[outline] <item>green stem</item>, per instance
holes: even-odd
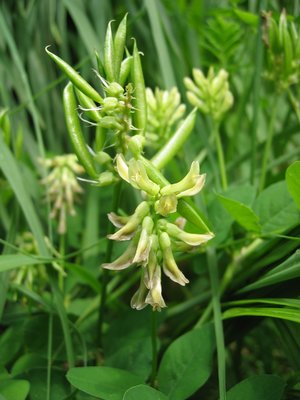
[[[151,320],[151,331],[152,351],[152,367],[151,380],[151,384],[154,388],[157,372],[157,311],[152,311]]]
[[[274,100],[271,111],[271,116],[267,134],[267,136],[262,162],[261,173],[259,187],[259,192],[260,192],[264,189],[267,171],[268,162],[270,157],[272,146],[273,137],[274,131],[274,127],[276,119],[277,108],[278,100],[278,93],[274,96]]]
[[[217,257],[214,248],[208,248],[207,252],[209,272],[211,284],[212,296],[212,303],[214,315],[214,324],[216,339],[217,351],[218,367],[219,389],[219,400],[226,400],[226,359],[224,337],[222,318],[221,306],[220,301],[220,290],[218,272]]]
[[[53,315],[51,311],[49,315],[48,335],[48,339],[47,364],[47,385],[46,400],[50,400],[51,394],[51,374],[52,356],[53,328]]]
[[[107,293],[107,288],[109,273],[109,271],[103,268],[102,273],[102,281],[100,301],[99,310],[98,322],[97,335],[97,341],[100,347],[102,347],[103,333],[104,314],[106,305]],[[112,203],[112,211],[117,212],[120,200],[120,196],[121,192],[122,182],[121,181],[116,184],[114,190]],[[107,263],[111,262],[112,253],[113,249],[114,241],[108,239],[107,244],[106,253],[104,262]],[[107,232],[108,234],[112,233],[113,229],[112,224],[109,224]]]
[[[212,125],[212,130],[216,145],[218,158],[220,174],[221,178],[222,186],[223,190],[226,190],[228,185],[227,182],[226,170],[225,163],[224,154],[221,140],[219,130],[219,123],[213,120]]]
[[[63,271],[64,271],[64,267],[65,263],[64,259],[65,255],[65,234],[61,234],[59,240],[59,252],[61,259],[60,265]],[[58,283],[61,291],[63,294],[64,286],[64,277],[63,272],[59,272],[59,276],[58,277],[59,281]]]

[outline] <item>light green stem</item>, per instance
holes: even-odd
[[[53,328],[53,315],[51,311],[49,315],[48,335],[48,342],[47,361],[47,385],[46,400],[50,400],[51,396],[51,372],[52,360],[52,356]]]
[[[267,133],[267,137],[265,145],[263,157],[262,162],[261,173],[259,187],[259,192],[260,192],[264,189],[266,178],[268,162],[270,157],[272,146],[273,137],[274,131],[274,127],[276,119],[278,97],[277,93],[274,98],[274,100],[271,111],[271,116],[269,125]]]
[[[219,166],[221,181],[223,190],[226,190],[228,185],[227,183],[227,179],[225,163],[224,154],[221,140],[219,130],[219,123],[213,120],[212,125],[212,130],[217,150],[217,151]]]

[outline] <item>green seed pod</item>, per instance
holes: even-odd
[[[95,180],[98,176],[93,163],[92,157],[88,150],[82,133],[79,119],[77,113],[77,105],[72,83],[68,83],[64,90],[63,95],[63,100],[66,122],[69,135],[75,152],[80,162],[84,167],[87,173]]]
[[[83,93],[91,99],[101,104],[103,100],[99,93],[87,82],[67,63],[64,61],[59,57],[48,50],[48,47],[46,47],[46,51],[48,55],[52,58],[57,65],[68,77],[73,84]]]
[[[110,82],[112,82],[116,80],[116,76],[114,68],[115,64],[114,47],[112,33],[111,25],[113,21],[110,21],[108,25],[105,38],[104,49],[104,68],[106,76],[106,79]]]
[[[120,23],[116,32],[114,40],[114,68],[116,80],[119,81],[121,64],[123,57],[125,47],[126,39],[127,16],[127,15],[128,14],[126,14]]]
[[[131,67],[132,77],[132,81],[134,88],[134,98],[133,104],[135,108],[134,119],[134,126],[141,131],[141,134],[143,134],[146,126],[147,116],[147,112],[146,93],[143,72],[139,52],[135,41],[134,43],[133,56],[132,69]]]
[[[129,75],[131,70],[133,56],[129,56],[123,60],[121,64],[119,77],[118,81],[119,83],[122,87],[124,86]]]

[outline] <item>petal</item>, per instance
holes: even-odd
[[[130,303],[132,308],[139,310],[141,310],[147,306],[147,304],[145,301],[147,294],[147,289],[144,283],[144,279],[143,275],[142,275],[139,288],[133,296]]]
[[[124,156],[121,154],[117,154],[115,161],[116,161],[116,167],[117,171],[121,178],[129,183],[128,168]]]
[[[144,217],[148,214],[149,210],[149,206],[147,202],[145,201],[141,203],[140,203],[132,216],[130,216],[128,221],[123,227],[113,234],[107,236],[109,239],[122,241],[131,239],[134,235],[137,229]]]
[[[133,187],[137,188],[144,191],[148,194],[152,196],[153,196],[157,195],[160,189],[160,186],[155,183],[151,180],[149,178],[147,174],[146,170],[142,161],[133,159],[129,161],[129,168],[128,172],[129,176],[129,180]]]
[[[122,227],[128,222],[129,218],[128,216],[119,216],[113,212],[112,212],[108,214],[108,218],[113,225],[118,228],[120,228]]]
[[[114,261],[110,263],[108,263],[102,264],[102,268],[113,270],[122,270],[127,268],[128,267],[133,264],[133,259],[136,249],[136,244],[133,240],[121,256],[119,257]]]
[[[184,242],[192,246],[198,246],[210,240],[215,236],[212,232],[208,232],[204,234],[197,234],[185,232],[185,231],[181,229],[177,226],[173,224],[168,222],[164,222],[162,226],[165,231],[176,240],[179,240]]]
[[[203,187],[205,183],[206,175],[207,174],[201,174],[203,175],[199,175],[194,186],[193,187],[182,192],[177,195],[177,198],[185,197],[186,196],[193,196],[199,192]]]
[[[159,311],[166,306],[165,302],[162,296],[161,275],[161,270],[159,266],[157,266],[154,275],[153,279],[154,283],[147,296],[145,300],[146,303],[151,305],[153,308],[153,310],[155,310]]]

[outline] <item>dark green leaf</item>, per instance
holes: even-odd
[[[122,400],[125,392],[131,387],[144,383],[140,377],[123,370],[107,367],[84,367],[80,368],[71,368],[67,374],[67,378],[74,387],[84,392],[97,397],[97,396],[104,400]]]
[[[163,356],[158,373],[158,388],[172,400],[185,400],[204,384],[210,376],[212,369],[212,361],[215,343],[212,327],[211,325],[206,325],[199,329],[193,330],[180,337],[171,344]]]
[[[229,390],[227,394],[227,400],[281,400],[283,393],[285,385],[284,380],[277,376],[273,375],[262,375],[258,376],[253,376],[239,383]]]
[[[298,207],[299,209],[300,207],[300,161],[296,161],[296,162],[289,166],[286,172],[286,179],[288,190],[293,199]]]
[[[122,400],[167,400],[168,398],[162,393],[146,385],[138,385],[127,390]]]

